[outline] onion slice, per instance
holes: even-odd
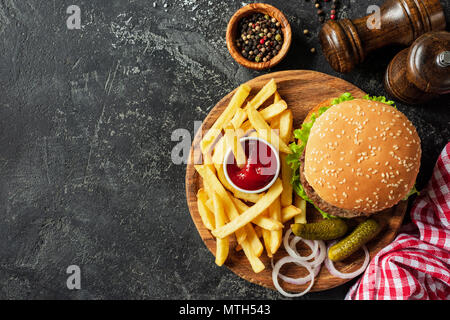
[[[308,263],[296,258],[290,256],[286,256],[277,261],[273,269],[272,273],[272,277],[273,283],[276,289],[283,295],[287,297],[298,297],[302,296],[308,292],[312,287],[314,283],[314,272]],[[301,265],[307,269],[309,274],[306,278],[310,278],[310,285],[303,291],[299,293],[295,293],[295,294],[287,292],[281,287],[278,281],[278,277],[280,276],[279,272],[282,266],[288,263],[295,263]]]
[[[334,241],[328,245],[327,252],[327,256],[325,260],[325,265],[331,274],[334,276],[345,279],[352,279],[364,272],[368,265],[370,260],[370,256],[367,248],[365,245],[361,247],[364,250],[365,254],[365,259],[362,266],[357,270],[353,272],[349,273],[343,273],[337,270],[334,265],[332,261],[328,258],[328,252],[331,246],[335,244],[337,242],[335,241]]]
[[[292,230],[288,228],[283,239],[283,243],[286,251],[289,255],[278,260],[274,266],[273,257],[271,260],[272,270],[272,278],[275,288],[283,295],[287,297],[299,297],[309,292],[314,284],[315,278],[319,273],[324,262],[331,275],[345,279],[352,279],[364,272],[368,265],[370,260],[370,256],[366,246],[361,246],[365,253],[365,259],[362,266],[356,271],[349,273],[343,273],[337,270],[332,262],[328,257],[328,250],[338,241],[333,241],[327,246],[323,240],[309,240],[296,236],[293,239],[289,240]],[[294,263],[307,269],[309,273],[307,276],[296,278],[286,276],[280,273],[280,270],[283,265],[288,263]],[[281,288],[278,279],[279,278],[288,283],[296,285],[302,285],[310,282],[309,286],[303,291],[299,293],[290,293]],[[307,256],[301,256],[297,249],[297,245],[299,241],[303,241],[311,249],[312,253]]]
[[[324,241],[320,240],[315,240],[318,245],[319,249],[319,255],[311,262],[311,266],[314,268],[321,265],[324,261],[327,255],[327,249]]]
[[[289,228],[286,232],[283,241],[284,246],[286,251],[289,255],[291,257],[304,261],[310,260],[316,253],[318,248],[317,249],[317,244],[312,242],[313,241],[306,240],[300,237],[295,236],[291,241],[289,244],[289,238],[292,232],[293,231]],[[306,257],[301,256],[298,252],[295,246],[299,241],[302,241],[309,246],[313,253]]]
[[[315,257],[318,249],[318,242],[316,241],[307,240],[297,236],[296,236],[290,241],[289,245],[292,250],[296,253],[296,257],[299,257],[301,260],[306,261],[311,259]],[[296,245],[301,241],[305,243],[305,244],[309,246],[312,251],[310,255],[306,256],[301,256],[298,251]]]

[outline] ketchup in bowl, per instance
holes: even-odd
[[[224,167],[226,171],[226,176],[233,186],[242,191],[254,193],[263,191],[276,180],[279,172],[279,160],[277,152],[272,146],[262,139],[251,137],[246,137],[239,140],[243,146],[247,160],[244,166],[240,168],[237,164],[233,154],[230,150],[226,157]]]

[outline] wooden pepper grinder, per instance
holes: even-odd
[[[320,41],[324,55],[334,70],[344,73],[351,71],[355,66],[363,61],[368,53],[376,49],[392,44],[398,44],[408,46],[421,35],[429,31],[444,30],[446,25],[443,10],[439,0],[387,0],[380,8],[379,15],[373,14],[355,20],[344,19],[336,21],[330,20],[325,23],[319,34]]]
[[[425,33],[415,41],[410,48],[403,50],[394,57],[387,69],[384,82],[386,91],[393,97],[409,104],[414,104],[423,102],[431,99],[443,94],[450,93],[450,33],[445,31]]]

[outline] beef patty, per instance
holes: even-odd
[[[305,151],[300,158],[300,180],[305,192],[309,198],[313,201],[316,206],[325,212],[331,215],[346,218],[351,218],[370,215],[366,213],[355,210],[349,210],[336,207],[323,200],[315,191],[311,185],[307,181],[304,175]]]

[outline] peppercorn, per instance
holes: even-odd
[[[274,18],[266,14],[256,13],[242,19],[238,25],[239,36],[235,42],[238,49],[241,53],[243,57],[251,61],[260,62],[267,62],[277,54],[281,50],[283,42],[281,23]]]
[[[303,33],[305,34],[305,35],[309,33],[309,30],[308,29],[304,29]]]

